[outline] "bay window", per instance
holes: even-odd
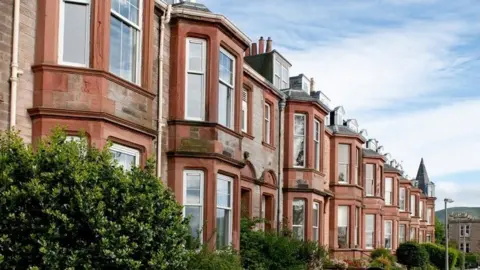
[[[232,238],[232,224],[233,216],[232,212],[233,196],[233,179],[227,176],[218,174],[217,179],[217,194],[216,192],[217,200],[216,223],[216,246],[218,250],[231,244]]]
[[[305,143],[306,125],[305,127],[306,121],[306,115],[304,114],[295,114],[294,117],[294,167],[305,167]]]
[[[235,73],[235,58],[229,53],[225,50],[221,48],[219,59],[219,71],[218,114],[218,123],[225,126],[229,128],[233,128],[234,122],[234,95]]]
[[[368,249],[372,249],[374,248],[375,234],[375,215],[371,214],[369,214],[365,216],[365,247]]]
[[[349,248],[349,207],[347,206],[338,206],[337,211],[338,211],[337,215],[338,217],[337,224],[338,232],[337,230],[338,238],[337,236],[338,247],[341,248]]]
[[[320,210],[319,203],[314,203],[313,206],[313,211],[312,216],[313,220],[312,224],[313,234],[313,241],[318,242],[319,240],[319,223],[320,215],[319,217]]]
[[[366,169],[365,174],[366,184],[365,182],[366,188],[366,196],[374,196],[375,188],[375,165],[373,164],[366,164]]]
[[[124,79],[135,83],[139,83],[140,74],[141,44],[141,25],[142,13],[141,0],[112,0],[111,5],[110,30],[110,71],[116,75]]]
[[[140,162],[140,151],[136,149],[122,145],[114,143],[111,145],[110,150],[113,156],[113,159],[116,160],[117,164],[122,167],[123,167],[124,170],[129,171],[132,169],[132,166],[139,166]]]
[[[318,120],[314,120],[314,132],[313,136],[314,140],[314,166],[316,170],[320,170],[320,146],[320,134],[321,136],[320,129],[320,123]]]
[[[392,221],[390,220],[386,221],[384,221],[384,247],[388,249],[391,249],[392,247]]]
[[[293,202],[293,224],[292,222],[293,233],[294,237],[299,240],[304,240],[305,230],[304,231],[305,225],[305,201],[302,199],[295,199]]]
[[[247,132],[248,130],[248,91],[245,89],[243,89],[242,94],[242,105],[241,109],[242,111],[241,118],[242,116],[241,123],[241,129],[243,132]]]
[[[204,121],[205,119],[204,112],[205,114],[205,93],[206,71],[206,41],[201,39],[191,38],[187,38],[186,45],[186,69],[185,92],[185,119],[191,120]]]
[[[415,195],[410,195],[410,214],[411,216],[415,216],[416,214],[416,200]]]
[[[184,199],[183,205],[184,205],[183,213],[185,217],[190,217],[189,224],[190,229],[192,236],[202,242],[203,240],[200,234],[203,227],[203,212],[204,192],[203,188],[204,184],[204,175],[203,171],[193,170],[186,170],[183,175],[184,183],[183,181],[184,193],[183,192]]]
[[[410,228],[410,233],[409,240],[411,241],[415,241],[416,239],[415,240],[416,236],[416,229],[414,228]]]
[[[357,207],[355,209],[355,220],[354,237],[354,246],[357,248],[360,242],[360,209],[361,208]]]
[[[264,105],[264,139],[265,143],[270,144],[271,142],[271,108],[270,104],[266,103]]]
[[[389,177],[385,178],[385,204],[388,205],[392,205],[393,191],[393,179]]]
[[[423,201],[420,201],[419,204],[419,216],[421,220],[424,220],[423,207],[424,204]]]
[[[427,243],[431,243],[432,242],[431,238],[431,234],[427,234],[426,237],[426,241]]]
[[[429,208],[427,210],[427,218],[426,216],[427,224],[429,225],[431,224],[432,210],[433,209]]]
[[[406,192],[405,188],[401,187],[399,190],[399,206],[401,211],[405,211],[406,209]]]
[[[358,148],[356,148],[355,164],[354,171],[354,183],[355,185],[359,185],[359,172],[360,156],[360,149]]]
[[[350,152],[350,145],[346,144],[339,144],[338,147],[338,181],[339,183],[348,184],[349,182]]]
[[[400,224],[399,227],[399,243],[402,243],[406,241],[406,225],[404,224]]]
[[[90,13],[91,9],[90,0],[61,0],[60,5],[59,41],[58,54],[58,63],[73,66],[88,67],[89,65],[90,33]]]

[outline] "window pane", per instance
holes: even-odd
[[[198,231],[202,229],[200,223],[201,225],[201,209],[203,209],[199,206],[185,206],[185,215],[186,217],[190,217],[190,222],[189,224],[191,232],[193,237],[198,238]]]
[[[295,166],[299,166],[303,167],[305,163],[304,160],[304,137],[296,137],[294,140],[294,150]]]
[[[305,133],[305,116],[303,115],[295,115],[295,129],[294,134],[297,135],[304,135]]]
[[[226,83],[232,86],[233,84],[233,60],[224,53],[220,51],[220,56],[219,75],[220,79],[222,80]]]
[[[121,26],[122,24],[120,20],[113,16],[111,16],[110,33],[110,56],[109,63],[111,72],[117,75],[121,74],[120,69],[121,71],[121,46],[122,42],[121,35]]]
[[[315,203],[313,206],[313,226],[317,227],[318,225],[319,217],[318,213],[319,214],[318,204]]]
[[[193,74],[189,73],[187,77],[188,84],[187,89],[187,109],[186,114],[187,118],[203,119],[203,75]]]
[[[339,182],[348,183],[349,181],[349,171],[350,151],[350,145],[344,144],[339,144],[338,147],[338,172]]]
[[[191,71],[202,72],[204,71],[203,52],[203,43],[201,42],[194,41],[190,40],[188,44],[189,44],[189,50],[188,54],[189,58],[188,65],[188,70]]]
[[[230,214],[230,210],[220,209],[217,208],[216,226],[217,232],[216,230],[217,236],[217,249],[219,249],[225,247],[229,245],[229,236],[230,230],[229,226]]]
[[[219,85],[219,91],[218,96],[219,94],[218,109],[218,119],[219,124],[221,124],[227,127],[233,127],[232,114],[232,89],[221,82]]]
[[[121,62],[121,77],[127,80],[134,81],[134,73],[135,53],[136,39],[134,36],[135,31],[124,23],[122,23],[122,45],[121,51],[122,49]]]
[[[304,238],[304,228],[300,226],[297,226],[293,227],[293,235],[296,239],[303,240]]]
[[[84,64],[88,64],[89,57],[88,53],[89,41],[89,34],[90,22],[87,20],[89,16],[89,5],[65,2],[64,11],[64,22],[63,45],[63,61],[73,63]]]
[[[293,225],[304,225],[304,220],[305,202],[302,200],[295,200],[293,203]]]
[[[131,170],[133,164],[134,166],[137,158],[133,155],[131,155],[117,151],[113,150],[110,150],[113,155],[113,157],[118,163],[118,165],[122,166],[124,169],[128,171]]]
[[[227,208],[231,207],[230,198],[231,194],[230,187],[231,186],[231,182],[219,179],[218,178],[217,185],[217,206],[223,207],[227,207]]]

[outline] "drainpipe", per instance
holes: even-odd
[[[23,74],[23,71],[19,69],[18,64],[18,53],[19,35],[20,13],[20,0],[15,0],[14,3],[13,33],[12,52],[11,72],[10,83],[11,92],[10,95],[10,128],[13,128],[16,124],[16,111],[17,89],[18,77]]]
[[[161,23],[159,53],[159,64],[158,73],[159,71],[158,80],[158,110],[157,108],[158,113],[157,117],[158,121],[157,126],[158,131],[157,138],[157,162],[156,166],[157,170],[157,177],[161,177],[161,164],[162,157],[161,153],[162,143],[162,133],[163,125],[162,121],[163,115],[163,110],[162,106],[163,102],[163,71],[164,49],[164,35],[165,25],[169,23],[171,18],[171,10],[172,6],[168,5],[165,13],[161,18]]]
[[[281,176],[281,160],[282,154],[281,156],[282,138],[281,133],[282,121],[282,112],[284,109],[286,105],[286,101],[282,98],[279,102],[279,107],[278,128],[279,139],[278,146],[278,167],[277,186],[278,184],[277,191],[277,233],[279,236],[280,232],[281,221],[280,210],[280,205],[282,202],[280,201],[281,189],[282,185]]]

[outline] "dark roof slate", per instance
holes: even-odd
[[[331,110],[328,106],[323,103],[317,98],[313,97],[303,90],[297,89],[285,89],[287,90],[282,90],[285,95],[287,96],[287,100],[307,101],[314,102],[315,102],[321,106],[326,112],[330,112]]]
[[[403,173],[402,171],[386,163],[384,166],[384,170],[388,172],[393,172],[401,174]]]
[[[202,11],[211,13],[211,11],[204,5],[200,3],[196,3],[185,1],[183,1],[172,5],[175,7],[184,8],[185,8]]]
[[[419,188],[423,190],[425,194],[428,194],[428,185],[430,181],[424,162],[423,158],[422,158],[418,169],[416,179],[418,182]]]
[[[340,125],[331,125],[327,127],[330,128],[332,130],[333,134],[339,134],[348,136],[352,136],[359,137],[362,141],[366,141],[366,137],[365,139],[363,136],[356,132],[346,126]]]
[[[384,160],[386,160],[385,159],[384,155],[377,152],[371,149],[362,148],[363,156],[364,157],[376,158],[380,158]]]

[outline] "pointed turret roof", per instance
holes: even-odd
[[[426,194],[428,194],[428,185],[430,181],[428,175],[424,162],[424,159],[422,158],[419,166],[417,174],[416,179],[418,182],[419,188]]]

